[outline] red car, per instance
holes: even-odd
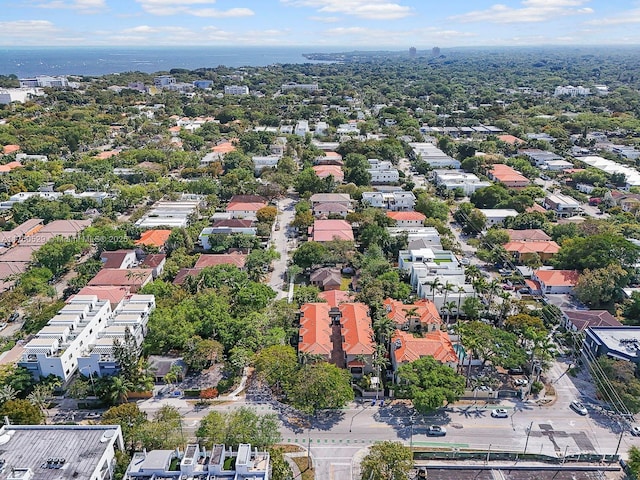
[[[503,290],[514,290],[514,286],[512,285],[505,284],[502,286]]]

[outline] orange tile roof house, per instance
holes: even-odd
[[[560,251],[560,247],[555,241],[511,241],[503,245],[506,251],[513,255],[514,259],[520,262],[523,262],[531,258],[535,255],[538,255],[543,263],[547,262]]]
[[[266,206],[267,206],[267,200],[257,195],[234,195],[230,200],[225,210],[234,218],[243,218],[248,217],[252,218],[255,217],[257,211]]]
[[[301,306],[299,338],[298,341],[298,352],[303,354],[320,355],[324,360],[329,361],[331,360],[333,345],[331,338],[332,330],[329,312],[331,308],[327,303],[308,303]]]
[[[11,144],[4,146],[2,152],[3,154],[8,155],[12,153],[18,152],[21,148],[19,145]]]
[[[345,240],[354,241],[354,234],[351,226],[346,220],[315,220],[312,228],[311,226],[311,240],[318,242],[326,242],[334,240]]]
[[[388,318],[392,319],[396,324],[398,329],[406,331],[415,331],[430,332],[439,330],[442,323],[442,320],[435,304],[431,301],[427,299],[422,299],[412,304],[404,304],[400,301],[389,298],[384,300],[383,305],[387,313]],[[409,317],[408,313],[412,313],[415,308],[415,313]]]
[[[338,290],[328,290],[330,291],[319,292],[318,297],[328,303],[332,307],[336,307],[342,303],[353,302],[353,295],[351,292]]]
[[[16,161],[13,161],[3,165],[0,165],[0,173],[7,173],[12,171],[18,168],[22,168],[23,166],[20,162]]]
[[[426,219],[425,215],[419,212],[413,211],[388,211],[386,213],[387,217],[395,221],[395,227],[423,227]]]
[[[335,181],[339,183],[342,183],[344,179],[344,173],[341,166],[337,165],[317,165],[312,167],[318,177],[322,179],[332,176]]]
[[[373,355],[375,351],[374,333],[372,329],[372,323],[369,314],[369,309],[364,303],[343,303],[337,306],[341,314],[340,321],[342,336],[342,347],[345,357],[346,365],[352,375],[357,376],[373,372]]]
[[[136,240],[135,244],[139,246],[151,246],[156,247],[160,250],[163,250],[165,245],[168,240],[172,230],[164,229],[158,229],[156,230],[148,230],[142,233],[140,239]]]
[[[550,241],[553,239],[548,235],[541,229],[526,229],[522,230],[506,229],[506,231],[509,235],[510,241],[524,241],[522,242],[531,241],[537,242],[540,241]]]
[[[458,362],[458,357],[447,333],[439,330],[430,332],[421,338],[415,337],[411,334],[396,330],[391,341],[391,361],[394,372],[396,372],[400,366],[414,361],[424,357],[431,357],[443,364],[456,369]]]
[[[538,282],[540,285],[540,290],[542,294],[571,294],[579,278],[579,272],[576,270],[544,270],[540,269],[534,271],[532,275],[532,280]]]
[[[247,255],[236,252],[226,254],[202,254],[195,263],[194,268],[199,268],[199,269],[221,265],[233,265],[242,270],[245,266]]]
[[[491,180],[499,182],[510,188],[524,188],[530,184],[529,180],[517,171],[505,164],[494,164],[488,172],[488,176]]]
[[[503,134],[505,135],[501,135],[497,136],[498,140],[499,140],[505,143],[512,144],[510,145],[522,144],[526,143],[525,141],[515,136],[507,134]]]
[[[148,283],[152,281],[152,269],[135,268],[129,269],[120,269],[102,268],[95,277],[88,282],[88,286],[124,286],[129,287],[132,293],[135,293]]]

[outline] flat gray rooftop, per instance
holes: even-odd
[[[52,426],[11,426],[5,427],[0,435],[0,459],[5,461],[6,468],[0,475],[0,480],[5,480],[11,472],[11,468],[20,469],[30,468],[34,474],[33,480],[90,479],[104,453],[113,443],[117,427],[107,426]],[[64,463],[60,469],[54,469],[46,468],[47,459],[64,459]],[[107,431],[112,433],[111,437],[107,439],[103,438]]]

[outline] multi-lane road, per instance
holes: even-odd
[[[305,450],[310,444],[318,479],[351,480],[354,456],[364,448],[378,441],[396,440],[415,447],[448,447],[454,449],[476,449],[519,452],[538,453],[555,456],[586,454],[615,454],[620,441],[619,453],[624,457],[631,445],[640,446],[640,438],[632,437],[627,430],[621,431],[616,419],[600,413],[586,401],[590,413],[583,417],[569,408],[570,401],[581,398],[580,386],[573,377],[566,374],[567,364],[557,362],[547,376],[552,380],[558,397],[551,405],[541,405],[533,401],[504,401],[499,405],[487,405],[483,402],[461,402],[430,416],[422,417],[403,404],[387,402],[384,406],[371,406],[370,402],[354,403],[339,411],[319,414],[315,419],[301,419],[285,406],[272,401],[257,402],[251,399],[244,398],[218,406],[197,411],[181,399],[149,400],[139,403],[143,410],[152,413],[166,403],[174,404],[184,414],[184,427],[187,433],[195,431],[201,418],[212,409],[227,410],[243,406],[253,407],[260,413],[278,413],[282,423],[281,431],[284,442],[301,445]],[[443,425],[447,430],[446,437],[428,437],[425,432],[428,425]],[[508,409],[509,418],[492,418],[491,410],[498,407]]]

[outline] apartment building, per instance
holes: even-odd
[[[362,192],[362,204],[391,211],[413,211],[415,206],[416,200],[415,195],[411,191],[398,190],[400,191],[384,192]]]
[[[224,87],[224,94],[227,95],[246,95],[250,94],[248,86],[230,85]]]

